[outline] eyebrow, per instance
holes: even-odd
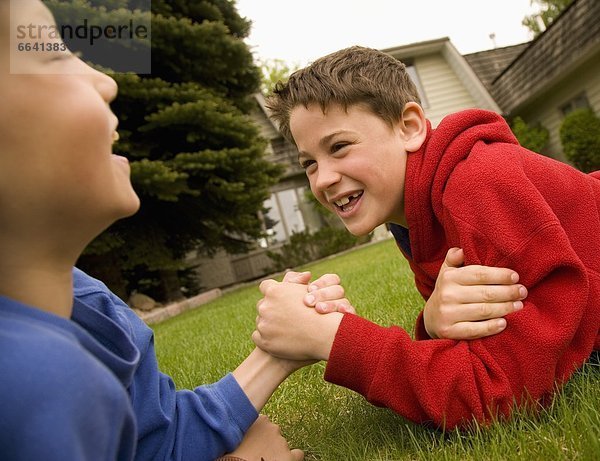
[[[330,142],[332,138],[336,137],[337,135],[349,133],[349,131],[347,130],[338,130],[338,131],[331,133],[330,134],[325,136],[318,142],[321,147],[325,147]]]

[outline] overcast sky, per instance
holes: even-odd
[[[253,22],[252,29],[247,42],[258,59],[281,59],[290,65],[298,64],[302,66],[323,55],[351,45],[361,45],[376,48],[386,48],[439,38],[448,37],[461,54],[521,43],[533,38],[528,29],[521,25],[522,18],[539,10],[529,0],[262,0],[236,0],[239,13]],[[495,34],[495,40],[490,39],[490,34]]]

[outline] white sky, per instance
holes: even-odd
[[[444,37],[448,37],[461,54],[521,43],[530,40],[532,36],[527,28],[521,25],[522,18],[540,9],[529,0],[265,0],[236,0],[239,13],[253,22],[251,32],[247,41],[257,59],[282,59],[289,65],[303,66],[321,56],[348,46],[361,45],[381,49]],[[488,36],[495,33],[495,42]]]

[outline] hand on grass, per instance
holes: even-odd
[[[258,419],[249,429],[238,448],[227,455],[244,459],[246,461],[301,461],[305,458],[302,450],[296,449],[290,450],[288,443],[281,434],[279,426],[273,423],[265,415],[259,415]]]
[[[341,284],[341,280],[338,274],[327,274],[323,275],[314,281],[310,282],[311,272],[294,272],[290,271],[285,274],[283,281],[293,283],[308,284],[308,292],[303,299],[306,306],[315,308],[316,311],[323,314],[332,312],[349,313],[356,314],[356,310],[351,304],[345,296],[345,291]]]
[[[432,338],[442,338],[459,340],[476,339],[496,334],[506,329],[507,323],[503,316],[519,310],[524,306],[521,300],[527,296],[527,289],[518,283],[518,274],[511,269],[473,265],[461,267],[464,263],[464,254],[461,249],[451,248],[448,252],[439,272],[434,291],[425,306],[423,316],[426,330]]]

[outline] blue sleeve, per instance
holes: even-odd
[[[151,459],[164,460],[213,460],[224,453],[232,451],[239,445],[245,433],[258,416],[257,412],[233,376],[229,374],[216,383],[198,387],[193,390],[185,390],[175,391],[175,385],[170,377],[158,371],[152,336],[148,337],[145,325],[138,325],[137,337],[142,340],[142,358],[130,390],[134,411],[137,417],[138,429],[138,446],[136,459],[143,461]]]
[[[129,391],[137,423],[138,441],[136,459],[145,461],[150,460],[213,460],[219,456],[236,448],[258,415],[255,409],[233,376],[229,374],[217,382],[190,390],[176,391],[173,381],[169,376],[160,372],[155,352],[153,332],[125,303],[109,291],[103,284],[87,276],[85,283],[93,283],[97,286],[92,290],[86,290],[85,301],[89,304],[102,304],[100,311],[110,316],[129,332],[141,355],[139,364],[135,372]]]
[[[4,318],[0,317],[0,459],[15,461],[32,461],[37,460],[54,461],[77,460],[83,461],[132,460],[135,446],[135,422],[127,393],[115,376],[78,344],[77,340],[61,330],[54,331],[45,324],[35,324],[36,318],[26,318],[22,321]]]

